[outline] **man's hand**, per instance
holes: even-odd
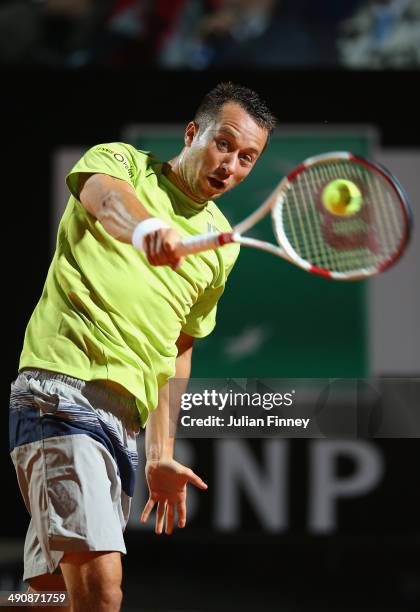
[[[155,527],[155,534],[162,534],[166,517],[165,533],[169,535],[173,532],[175,512],[176,507],[178,515],[178,528],[184,528],[186,523],[186,492],[187,484],[190,483],[198,488],[205,490],[207,486],[201,478],[195,474],[192,470],[172,459],[157,461],[147,460],[145,471],[149,489],[149,498],[141,516],[141,522],[146,523],[153,508],[157,504]]]
[[[157,266],[164,265],[168,265],[175,271],[182,263],[185,257],[177,256],[175,254],[175,249],[181,238],[176,230],[169,228],[163,228],[156,231],[150,232],[144,236],[143,242],[145,253],[150,264]]]

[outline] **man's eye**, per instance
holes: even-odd
[[[217,145],[220,150],[227,150],[228,148],[228,143],[227,141],[222,139],[217,141]]]
[[[252,159],[251,155],[247,154],[245,154],[241,156],[241,158],[242,160],[248,163],[252,163],[253,159]]]

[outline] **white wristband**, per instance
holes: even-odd
[[[151,217],[139,223],[135,228],[132,235],[132,245],[138,250],[144,252],[144,248],[143,241],[145,236],[150,233],[164,228],[169,228],[169,225],[160,219],[159,218]]]

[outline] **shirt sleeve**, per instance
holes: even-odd
[[[138,164],[138,156],[135,155],[135,149],[130,145],[122,143],[111,143],[97,145],[88,150],[85,154],[76,164],[67,176],[66,181],[68,187],[73,196],[79,200],[78,186],[80,173],[99,173],[108,175],[128,182],[134,186],[136,178],[141,171],[141,169]]]
[[[215,286],[207,288],[200,299],[194,304],[189,313],[185,324],[182,329],[184,333],[197,338],[202,338],[210,334],[214,329],[216,324],[217,304],[224,291],[227,279],[233,267],[239,253],[239,245],[230,245],[224,248],[225,252],[224,265],[221,276],[220,282]]]

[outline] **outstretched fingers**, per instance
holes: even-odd
[[[172,459],[157,464],[152,462],[146,463],[146,475],[149,488],[149,497],[140,519],[143,524],[149,519],[152,510],[156,510],[155,523],[155,533],[159,535],[164,532],[169,535],[173,532],[175,523],[181,528],[185,527],[186,521],[186,496],[188,483],[204,491],[208,488],[207,484],[189,468]],[[176,510],[178,515],[178,520],[176,523]]]
[[[175,513],[174,506],[171,502],[167,504],[166,515],[166,525],[165,532],[167,535],[171,535],[173,531],[174,525],[174,517]]]
[[[186,524],[186,500],[185,495],[177,504],[178,523],[177,521],[178,528],[184,528]],[[201,478],[190,469],[187,469],[186,474],[187,479],[186,482],[191,484],[201,489],[206,490],[208,486]]]
[[[159,535],[162,534],[165,520],[165,515],[167,502],[166,501],[159,501],[158,503],[156,515],[155,528],[155,533]]]
[[[205,490],[209,487],[208,486],[197,474],[195,474],[190,468],[187,473],[187,482],[188,482],[198,488]]]
[[[186,524],[186,506],[185,499],[179,502],[178,501],[177,508],[178,520],[177,524],[179,528],[184,528]]]
[[[153,509],[156,503],[157,502],[151,498],[153,497],[149,497],[149,499],[144,508],[140,519],[142,523],[148,522],[147,521],[151,512]]]

